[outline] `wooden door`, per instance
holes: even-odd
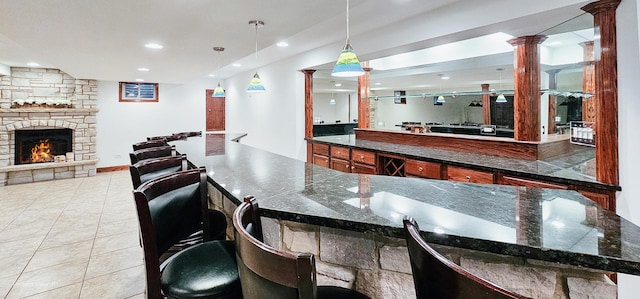
[[[206,89],[206,131],[225,131],[225,97],[213,97],[213,89]]]

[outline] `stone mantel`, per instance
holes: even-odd
[[[63,113],[96,113],[101,110],[97,108],[22,108],[18,108],[10,109],[0,108],[0,114],[9,113],[21,113],[44,112],[50,112],[54,113],[58,112]]]
[[[80,113],[95,113],[99,112],[99,108],[12,108],[0,108],[0,114],[13,113]]]

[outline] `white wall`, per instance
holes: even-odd
[[[100,159],[97,166],[102,167],[126,165],[130,164],[128,153],[132,152],[131,144],[146,140],[147,136],[167,135],[173,133],[185,131],[204,131],[206,127],[205,114],[206,99],[205,90],[215,88],[216,82],[204,79],[184,85],[177,85],[159,84],[159,101],[155,103],[125,102],[118,102],[118,82],[98,81],[98,105],[99,111],[97,115],[97,155]]]
[[[640,168],[640,156],[637,152],[640,148],[640,142],[638,130],[640,126],[640,104],[638,100],[640,76],[640,24],[639,20],[640,8],[638,0],[623,0],[617,10],[617,34],[619,103],[618,112],[619,118],[618,129],[619,138],[620,184],[622,189],[617,198],[617,213],[636,224],[640,226],[640,176],[638,172]],[[628,275],[619,275],[619,299],[626,299],[637,298],[640,291],[640,277]]]

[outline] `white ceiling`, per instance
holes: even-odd
[[[27,62],[38,62],[41,66],[60,69],[77,78],[117,81],[132,81],[140,77],[149,82],[182,84],[215,74],[217,78],[225,78],[314,49],[336,45],[336,58],[346,35],[346,0],[243,0],[233,1],[211,0],[116,0],[107,1],[89,0],[3,0],[0,12],[0,64],[11,66],[27,66]],[[507,0],[350,0],[350,32],[354,46],[361,60],[373,59],[491,33],[503,32],[516,36],[537,34],[582,13],[579,8],[589,1],[561,0],[540,0],[530,3]],[[485,11],[495,12],[499,19],[496,23],[474,31],[467,30],[426,40],[414,40],[410,38],[381,47],[369,47],[366,42],[367,36],[375,36],[408,20],[417,19],[438,13],[452,16],[444,26],[454,26],[465,19],[456,19],[454,15],[463,10],[476,10],[485,18],[496,18]],[[372,81],[388,79],[387,84],[400,88],[409,81],[406,71],[412,74],[411,78],[430,77],[445,71],[458,81],[474,84],[489,77],[497,80],[496,68],[510,64],[513,60],[509,55],[497,54],[483,57],[410,68],[403,70],[373,71]],[[308,66],[319,69],[315,76],[324,82],[318,85],[318,89],[327,89],[332,79],[327,75],[331,66],[329,62],[318,66]],[[258,60],[255,54],[255,28],[247,23],[256,18],[267,24],[258,30]],[[151,41],[165,45],[162,50],[150,50],[143,46]],[[571,31],[585,26],[569,23],[557,32]],[[285,48],[275,47],[278,41],[287,41],[290,46]],[[226,47],[225,52],[217,53],[211,49],[215,46]],[[150,68],[148,72],[137,71],[139,67]],[[531,13],[513,10],[513,5]],[[551,7],[546,12],[536,6]],[[230,66],[239,61],[243,67]],[[476,71],[472,74],[469,70],[470,64]]]

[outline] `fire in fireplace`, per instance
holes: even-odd
[[[24,164],[50,162],[54,162],[54,157],[58,155],[64,155],[68,152],[72,151],[72,129],[44,129],[42,130],[17,130],[15,136],[15,165]]]

